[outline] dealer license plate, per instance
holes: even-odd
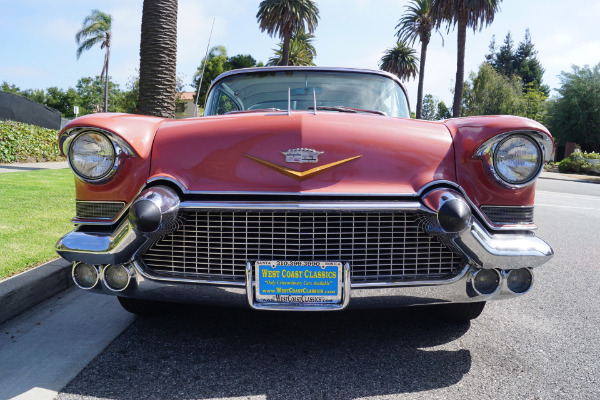
[[[336,262],[312,262],[290,261],[256,261],[255,266],[256,302],[295,303],[325,303],[332,304],[341,303],[342,295],[342,263]]]

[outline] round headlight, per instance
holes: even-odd
[[[105,136],[99,133],[93,132],[84,132],[75,138],[71,144],[69,151],[69,161],[71,166],[76,174],[85,179],[92,180],[99,180],[107,176],[111,171],[116,160],[115,150],[111,141]]]
[[[496,147],[494,153],[494,168],[501,179],[509,183],[518,185],[527,183],[536,177],[541,167],[542,159],[540,148],[534,140],[526,136],[520,135],[514,135],[508,137],[500,142]]]

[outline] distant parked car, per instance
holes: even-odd
[[[469,117],[433,122],[410,119],[406,90],[394,76],[380,71],[311,67],[269,67],[227,71],[212,83],[203,117],[180,120],[121,114],[94,114],[73,120],[60,134],[60,145],[76,177],[76,228],[57,243],[57,253],[73,263],[72,276],[79,288],[118,296],[124,308],[135,313],[153,313],[166,302],[180,302],[243,305],[262,310],[338,310],[347,308],[437,304],[446,317],[465,321],[479,316],[487,300],[513,298],[528,292],[533,284],[533,269],[549,260],[554,251],[532,233],[536,228],[533,219],[535,182],[554,146],[547,128],[529,119],[510,116]]]

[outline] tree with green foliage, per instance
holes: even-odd
[[[490,63],[484,62],[477,73],[471,72],[468,82],[465,82],[463,105],[463,115],[520,115],[544,123],[547,112],[545,103],[547,96],[531,84],[526,85],[524,90],[521,78],[515,74],[508,76],[498,72]]]
[[[469,116],[476,115],[520,115],[522,112],[522,82],[520,78],[516,76],[508,77],[498,73],[489,63],[483,63],[477,73],[471,72],[469,79],[465,84],[464,92],[463,115]]]
[[[76,54],[78,60],[83,52],[86,51],[100,43],[101,49],[105,49],[105,56],[102,71],[100,75],[101,79],[105,79],[104,98],[104,111],[108,112],[108,93],[109,89],[108,74],[111,40],[112,35],[111,30],[112,19],[110,14],[105,13],[98,10],[92,10],[90,15],[85,18],[82,24],[82,28],[77,33],[75,37],[78,46]]]
[[[228,69],[235,69],[248,68],[253,67],[258,65],[257,61],[249,54],[240,54],[227,58]]]
[[[397,42],[395,46],[386,50],[379,63],[379,69],[392,73],[402,80],[407,80],[411,78],[415,78],[418,72],[418,65],[419,59],[416,55],[414,50],[403,42]]]
[[[205,103],[207,93],[211,83],[218,75],[231,69],[228,63],[226,47],[220,45],[212,47],[205,59],[203,58],[193,79],[193,83],[197,94],[201,76],[202,78],[202,84],[200,91],[198,105],[201,106]],[[202,74],[202,68],[205,64],[203,76]]]
[[[271,37],[278,36],[282,39],[282,48],[281,65],[289,65],[290,45],[294,32],[303,31],[313,35],[318,24],[319,12],[317,5],[313,0],[262,0],[256,17],[262,32],[266,31]]]
[[[70,118],[75,117],[74,106],[79,106],[81,103],[81,98],[76,90],[72,88],[70,88],[65,91],[56,87],[50,87],[46,89],[45,101],[45,105],[60,111],[63,117]]]
[[[588,65],[582,67],[572,66],[572,72],[561,72],[560,77],[561,86],[558,90],[559,97],[550,103],[549,110],[549,127],[555,137],[562,143],[569,141],[578,143],[585,151],[600,151],[600,63],[590,68]]]
[[[471,27],[475,33],[477,28],[482,29],[484,25],[489,26],[493,21],[495,14],[499,9],[499,4],[502,0],[432,0],[431,10],[434,21],[436,21],[436,27],[438,27],[443,23],[447,23],[448,27],[452,26],[457,26],[457,66],[454,95],[453,108],[453,117],[460,117],[462,106],[464,79],[464,65],[466,45],[466,28]]]
[[[434,121],[437,120],[447,119],[451,117],[451,113],[450,111],[443,101],[441,101],[432,95],[430,94],[424,95],[422,111],[423,109],[422,119]]]
[[[94,77],[84,77],[80,78],[76,85],[76,90],[80,98],[80,115],[100,112],[102,108],[102,104],[105,93],[105,86],[101,81],[99,76]],[[121,95],[119,84],[109,81],[109,88],[108,93],[109,105],[108,112],[117,112],[119,111],[118,107]]]
[[[141,31],[139,81],[139,112],[143,114],[167,118],[173,118],[175,114],[176,88],[177,83],[176,70],[177,44],[177,22],[178,0],[144,0],[143,5]]]
[[[4,81],[0,85],[0,91],[1,91],[13,94],[19,94],[21,93],[20,88],[13,84],[9,84],[8,82]]]
[[[544,70],[537,56],[537,52],[533,43],[528,29],[527,28],[523,41],[521,41],[515,49],[510,31],[507,33],[503,45],[497,50],[495,44],[495,40],[493,37],[490,46],[490,53],[485,56],[488,63],[493,66],[496,71],[508,77],[515,75],[519,76],[523,82],[523,91],[526,92],[532,88],[541,91],[547,97],[549,93],[549,86],[541,84]]]
[[[421,44],[419,75],[416,112],[416,119],[422,119],[423,95],[423,91],[425,64],[427,52],[427,48],[431,38],[431,32],[434,26],[434,22],[431,13],[431,6],[432,0],[412,0],[410,4],[406,5],[406,11],[396,26],[398,40],[406,42],[412,46],[418,37]]]
[[[223,46],[219,45],[211,48],[206,58],[206,63],[198,104],[201,106],[205,103],[207,93],[211,83],[216,77],[224,72],[234,69],[254,67],[264,65],[261,63],[257,63],[255,59],[249,54],[240,54],[230,57],[227,56],[227,49]],[[205,62],[205,59],[203,58],[193,78],[193,85],[197,93],[203,66]]]

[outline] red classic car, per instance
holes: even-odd
[[[511,298],[527,293],[533,285],[533,269],[549,260],[554,252],[547,243],[533,235],[534,184],[554,144],[547,129],[535,121],[513,116],[466,117],[435,122],[410,119],[406,91],[395,76],[379,71],[312,67],[270,67],[227,71],[212,83],[203,117],[180,120],[121,114],[94,114],[75,119],[60,133],[60,145],[76,177],[76,228],[57,242],[57,254],[73,263],[72,277],[79,288],[117,296],[126,310],[136,313],[154,313],[170,302],[243,305],[262,310],[338,310],[347,308],[433,304],[445,317],[465,321],[479,316],[486,301]]]

